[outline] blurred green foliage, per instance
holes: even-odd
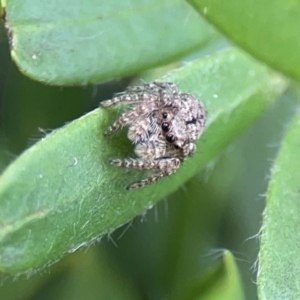
[[[300,299],[298,258],[299,240],[296,229],[300,226],[299,207],[298,154],[299,118],[297,114],[300,93],[299,84],[294,81],[273,106],[239,138],[226,147],[220,155],[209,162],[204,169],[163,199],[150,210],[105,236],[99,242],[66,257],[53,266],[44,266],[41,270],[29,269],[24,276],[0,274],[0,299],[31,299],[190,299],[239,299],[270,299]],[[57,129],[97,107],[98,103],[125,89],[129,84],[163,77],[166,72],[203,57],[208,59],[217,53],[233,46],[222,36],[217,40],[218,33],[182,1],[146,1],[134,10],[135,1],[113,1],[114,7],[103,1],[98,1],[95,11],[86,10],[81,21],[86,22],[88,14],[105,9],[112,20],[107,34],[102,28],[102,37],[98,36],[89,43],[78,44],[74,59],[72,51],[63,51],[60,43],[81,41],[87,29],[81,31],[81,23],[74,21],[75,30],[63,28],[71,14],[88,5],[88,1],[74,1],[72,9],[60,9],[59,14],[47,11],[52,1],[23,2],[27,10],[9,9],[22,2],[15,0],[2,0],[2,5],[7,7],[5,20],[15,29],[16,37],[12,55],[23,72],[41,81],[60,83],[60,87],[52,87],[33,81],[22,75],[10,58],[8,37],[3,27],[0,31],[0,166],[2,170],[25,150],[52,130]],[[265,62],[298,79],[299,40],[293,28],[299,28],[294,18],[288,18],[290,6],[299,9],[296,3],[264,1],[264,6],[249,0],[245,3],[233,1],[225,9],[221,1],[210,1],[211,7],[196,0],[192,3],[230,38]],[[51,45],[63,58],[64,65],[58,60],[45,58],[41,69],[34,60],[30,65],[33,47],[39,47],[41,55],[46,42],[43,33],[53,29],[61,33],[52,36]],[[226,140],[230,134],[230,121],[224,117],[218,128],[225,128],[222,139]],[[152,31],[151,26],[156,19],[163,18],[165,13],[169,16],[167,25],[160,22]],[[261,262],[258,267],[259,235],[263,227]],[[256,13],[273,22],[250,22]],[[213,88],[203,79],[195,89],[208,90]],[[147,55],[142,55],[145,44],[152,42],[154,46]],[[88,26],[109,26],[99,18],[96,23],[91,22]],[[224,82],[216,76],[215,88],[224,88]],[[264,224],[262,216],[266,194],[268,198]],[[109,82],[95,84],[99,80],[117,78],[126,77]],[[148,68],[173,62],[160,70]],[[63,87],[71,83],[81,83],[82,87]],[[106,67],[90,67],[97,60]],[[240,88],[243,82],[242,78],[233,82]],[[183,7],[175,18],[171,18],[178,7]],[[280,35],[273,25],[278,21],[280,25]],[[257,294],[256,275],[259,269],[259,285]],[[285,36],[289,42],[277,47]],[[48,192],[55,194],[59,188],[54,186]],[[25,209],[20,198],[18,210]],[[38,18],[32,14],[35,10],[42,15]],[[185,25],[189,38],[185,40],[184,32]],[[274,85],[274,95],[281,93]],[[213,137],[200,143],[211,143]],[[63,253],[50,253],[56,258]],[[164,48],[156,46],[164,40]],[[85,86],[86,82],[93,82],[94,86]],[[135,35],[127,28],[136,28]],[[56,230],[65,230],[52,223]],[[0,219],[0,234],[4,228]],[[165,40],[161,37],[169,34],[170,38]],[[91,185],[96,182],[94,178],[90,178]],[[270,177],[272,184],[267,192]],[[249,115],[254,108],[249,105]],[[125,197],[125,189],[119,198]],[[45,235],[40,237],[41,241],[46,240]],[[197,26],[201,27],[197,37]],[[22,243],[26,246],[26,235]],[[49,21],[47,15],[54,19]]]

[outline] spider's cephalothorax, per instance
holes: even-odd
[[[203,105],[196,97],[191,94],[179,92],[177,87],[174,83],[168,82],[155,82],[128,88],[124,94],[101,103],[102,108],[122,103],[127,104],[133,104],[132,108],[121,115],[108,129],[104,135],[108,135],[124,126],[128,126],[128,137],[135,145],[135,152],[138,157],[137,159],[111,159],[109,163],[119,166],[143,170],[155,170],[154,174],[146,178],[130,184],[127,189],[138,188],[156,181],[164,177],[175,173],[182,162],[196,151],[195,141],[200,138],[205,126],[206,120],[206,111]]]

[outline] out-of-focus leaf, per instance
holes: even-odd
[[[65,264],[63,259],[60,264],[58,264],[53,268],[51,269],[51,273],[37,274],[33,275],[34,273],[30,274],[30,279],[26,276],[21,276],[17,280],[12,276],[0,273],[0,299],[11,300],[31,300],[35,299],[34,296],[48,284],[54,280],[62,274],[63,270],[62,266]]]
[[[42,136],[42,131],[49,131],[49,128],[57,128],[76,118],[84,113],[89,109],[91,102],[91,91],[89,88],[75,87],[64,87],[64,88],[45,85],[32,80],[20,73],[14,64],[12,64],[8,73],[3,98],[2,120],[3,131],[6,138],[8,149],[15,154],[21,152],[29,144],[33,144],[38,138]]]
[[[262,1],[252,0],[246,0],[242,1],[232,0],[221,1],[217,0],[188,0],[195,8],[211,21],[229,37],[258,58],[266,62],[275,68],[293,77],[300,81],[300,40],[299,36],[300,20],[300,1],[266,0]]]
[[[190,64],[165,77],[164,80],[176,82],[183,92],[190,92],[202,99],[209,113],[207,130],[198,143],[198,151],[191,159],[187,160],[176,174],[157,183],[137,190],[125,191],[125,185],[142,177],[142,172],[118,168],[108,164],[107,160],[112,157],[127,157],[132,155],[132,148],[122,132],[107,138],[103,138],[103,132],[116,116],[117,109],[100,109],[92,112],[49,135],[24,153],[3,173],[0,179],[0,271],[11,273],[18,273],[56,261],[64,254],[72,252],[116,228],[152,206],[159,200],[177,188],[194,175],[236,137],[242,132],[267,108],[286,87],[286,83],[281,77],[255,62],[237,50],[231,50],[218,53]]]
[[[2,140],[4,139],[1,130],[0,132],[0,173],[8,163],[9,161],[9,153],[6,146],[5,142]]]
[[[171,213],[167,221],[160,230],[163,232],[159,241],[160,246],[161,266],[157,275],[168,289],[175,293],[182,290],[195,277],[202,275],[207,266],[212,264],[212,255],[207,255],[217,243],[218,230],[225,211],[228,206],[229,194],[231,183],[236,177],[236,167],[234,164],[224,163],[224,161],[216,159],[214,162],[210,163],[204,171],[196,175],[184,185],[184,187],[168,197],[170,201],[176,201],[170,204]],[[217,188],[211,187],[214,183]]]
[[[226,251],[223,256],[223,260],[202,278],[196,281],[190,289],[185,292],[184,296],[176,298],[174,299],[187,300],[231,300],[236,299],[241,300],[245,299],[241,282],[239,274],[234,258],[230,252]]]
[[[94,247],[91,247],[88,252],[78,252],[65,261],[65,269],[59,274],[42,290],[38,293],[34,299],[53,300],[55,294],[55,300],[64,300],[68,299],[79,300],[85,299],[94,300],[102,299],[119,300],[119,299],[130,300],[138,299],[137,295],[131,283],[131,279],[125,276],[104,251],[97,251],[98,249]]]
[[[133,300],[138,298],[133,288],[130,278],[126,278],[111,258],[100,248],[91,247],[88,251],[82,251],[68,257],[63,260],[53,268],[49,274],[37,274],[28,278],[21,277],[16,280],[9,278],[3,280],[4,286],[0,285],[0,299],[11,300],[21,299],[24,300],[29,299],[36,300],[40,299],[47,300],[52,300],[54,294],[56,300],[69,299],[77,300],[86,299],[92,300],[95,299],[127,299]],[[1,281],[1,273],[0,275],[0,283]]]
[[[54,0],[1,0],[5,10],[5,23],[10,39],[11,55],[23,73],[37,80],[52,84],[64,85],[93,83],[131,74],[159,65],[164,64],[189,53],[197,49],[218,35],[185,1],[178,0],[71,0],[58,3]]]
[[[288,129],[285,137],[282,143],[281,149],[273,167],[273,172],[269,186],[267,196],[267,204],[264,216],[261,247],[259,258],[258,288],[260,299],[265,300],[300,299],[300,258],[299,254],[300,244],[299,230],[300,226],[300,161],[299,157],[300,149],[300,114],[298,113]]]

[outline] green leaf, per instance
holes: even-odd
[[[163,256],[162,262],[163,268],[159,270],[156,276],[161,278],[162,283],[170,289],[175,296],[178,291],[185,290],[186,286],[195,278],[202,274],[205,269],[213,264],[213,260],[208,257],[203,258],[203,253],[211,252],[211,248],[217,244],[219,235],[218,231],[229,203],[232,181],[236,179],[237,174],[236,170],[235,161],[226,161],[222,155],[223,159],[217,159],[209,163],[203,171],[197,174],[185,184],[184,188],[178,190],[167,198],[171,200],[168,216],[168,220],[156,230],[164,233],[155,235],[162,237],[158,241],[160,247],[156,256]],[[152,227],[157,228],[157,223]]]
[[[55,295],[55,299],[60,300],[70,299],[77,300],[87,299],[92,300],[104,299],[119,300],[131,300],[138,299],[137,293],[134,288],[130,277],[127,277],[111,257],[102,248],[92,247],[86,254],[82,251],[75,254],[69,262],[68,271],[63,276],[65,280],[58,280],[62,278],[57,278],[56,284],[51,294],[50,299]],[[49,295],[47,291],[44,296]]]
[[[43,1],[39,0],[1,0],[6,12],[6,26],[10,37],[11,55],[23,73],[37,80],[51,84],[67,85],[93,83],[136,73],[148,68],[164,64],[187,54],[199,48],[218,35],[188,4],[181,0],[101,0],[75,0],[63,1],[59,4],[54,0]]]
[[[47,284],[52,283],[55,279],[57,277],[62,273],[62,264],[58,264],[53,268],[51,268],[51,272],[48,272],[44,274],[39,274],[35,276],[31,276],[29,279],[27,276],[21,276],[17,280],[11,276],[0,273],[0,279],[1,283],[0,290],[0,299],[10,300],[14,300],[18,299],[22,300],[31,299],[37,299],[33,297],[40,292]]]
[[[265,67],[258,64],[237,50],[233,49],[215,54],[195,62],[175,71],[162,79],[176,82],[182,91],[190,92],[202,99],[209,113],[207,130],[199,141],[197,153],[183,164],[178,173],[157,183],[144,188],[130,191],[124,190],[127,184],[144,176],[142,172],[115,167],[107,164],[108,158],[132,156],[132,148],[123,131],[105,139],[103,133],[109,124],[115,119],[118,109],[98,109],[90,113],[49,135],[29,149],[7,168],[0,178],[0,271],[11,273],[18,273],[56,261],[64,254],[71,252],[98,239],[100,235],[110,232],[139,214],[152,207],[158,201],[177,188],[194,175],[252,123],[283,91],[287,84],[280,76],[271,72]]]
[[[236,299],[241,300],[245,299],[242,286],[241,281],[239,274],[233,255],[229,251],[225,251],[222,258],[224,259],[219,263],[202,278],[200,278],[194,282],[193,286],[186,290],[184,296],[174,299],[191,300],[229,300]]]
[[[260,59],[266,62],[275,68],[289,75],[300,81],[300,40],[299,36],[300,20],[300,1],[264,0],[265,1],[247,0],[242,1],[232,0],[221,1],[217,0],[188,0],[195,8],[235,42],[242,46],[246,50]]]
[[[137,293],[135,290],[130,277],[128,277],[118,267],[109,255],[99,247],[92,247],[85,253],[84,251],[78,252],[62,262],[64,262],[65,268],[54,278],[47,285],[38,295],[38,299],[52,300],[54,295],[56,300],[64,300],[68,299],[79,300],[85,299],[94,300],[102,299],[119,300],[133,300],[138,299]]]
[[[2,278],[0,273],[1,286],[0,287],[0,299],[10,300],[23,299],[42,299],[47,300],[53,299],[54,294],[56,300],[67,299],[79,300],[86,299],[92,300],[95,299],[125,299],[132,300],[137,299],[137,293],[132,285],[131,278],[126,276],[115,262],[102,247],[92,247],[85,251],[80,251],[64,259],[48,272],[29,277],[22,276],[16,280],[12,278]]]
[[[272,177],[269,186],[267,196],[267,204],[264,216],[261,247],[259,258],[258,287],[260,298],[264,300],[300,299],[300,271],[299,267],[300,263],[300,258],[299,254],[300,244],[299,230],[300,226],[300,207],[299,203],[300,195],[300,163],[299,156],[300,142],[299,138],[300,134],[300,114],[298,111],[297,115],[288,129],[282,144],[280,152],[274,164]]]

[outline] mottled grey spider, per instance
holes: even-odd
[[[111,125],[105,133],[106,136],[120,129],[125,126],[128,126],[128,137],[135,145],[135,154],[139,157],[136,159],[110,159],[110,164],[123,167],[144,170],[154,170],[155,172],[147,178],[134,182],[127,186],[127,189],[133,189],[147,185],[159,180],[176,172],[182,162],[196,151],[195,141],[199,139],[204,130],[207,116],[206,110],[201,102],[194,95],[187,93],[180,93],[176,85],[170,82],[154,82],[138,86],[129,87],[124,94],[102,102],[101,107],[107,107],[121,103],[128,104],[133,104],[133,108],[125,112]]]

